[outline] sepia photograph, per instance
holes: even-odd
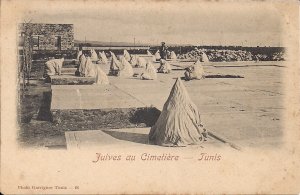
[[[1,122],[2,160],[3,178],[14,166],[18,167],[17,158],[27,162],[14,171],[15,178],[1,184],[7,194],[59,194],[63,193],[104,194],[161,194],[262,193],[268,194],[281,193],[299,193],[296,187],[298,171],[299,149],[299,106],[299,22],[298,1],[186,1],[46,1],[1,1],[1,34],[1,57]],[[209,182],[219,175],[224,178],[234,166],[242,172],[234,174],[234,181],[239,180],[237,175],[247,175],[248,186],[233,188],[214,188],[197,184],[204,178],[197,174],[211,166],[216,170],[207,173]],[[266,185],[257,185],[263,180],[268,180],[267,174],[273,174],[267,162],[276,163],[273,167],[285,171],[281,188],[277,184],[281,181],[270,179]],[[96,165],[100,166],[96,170],[105,169],[105,174],[97,173],[103,180],[95,181],[92,175],[83,183],[84,173],[93,173]],[[114,182],[115,187],[101,188],[111,182],[118,169],[125,169],[123,176]],[[140,187],[134,186],[138,172],[134,168],[147,173],[139,182]],[[63,182],[69,167],[75,167],[69,179],[73,186]],[[49,176],[43,176],[37,165],[48,167],[44,175],[54,170]],[[17,154],[22,152],[22,157],[8,157],[14,147]],[[284,155],[290,156],[290,165],[283,165]],[[193,187],[177,185],[185,180]],[[168,173],[176,169],[171,175],[173,179],[166,181]],[[107,177],[108,170],[113,170],[113,177]],[[156,166],[161,167],[152,173],[150,169]],[[244,174],[247,166],[252,175]],[[153,183],[148,181],[153,178],[160,179]],[[75,177],[78,171],[83,178]],[[135,179],[131,180],[130,173]],[[8,62],[11,69],[7,69]]]
[[[225,10],[218,12],[220,8],[198,12],[192,9],[184,10],[164,9],[160,11],[148,9],[129,12],[125,10],[112,14],[114,8],[86,12],[44,13],[30,13],[18,27],[19,33],[18,57],[19,61],[19,123],[20,127],[19,138],[20,144],[31,147],[65,148],[76,146],[81,147],[77,140],[89,144],[106,145],[106,142],[127,144],[136,143],[137,147],[142,144],[150,146],[179,146],[198,145],[202,147],[218,146],[231,147],[235,149],[246,147],[280,147],[282,142],[282,113],[284,109],[283,100],[284,96],[282,76],[286,70],[286,49],[282,39],[282,18],[273,8],[261,8],[255,12],[249,7],[240,12],[233,12]]]

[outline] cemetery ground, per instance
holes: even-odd
[[[193,63],[176,61],[171,63],[173,71],[169,74],[158,74],[158,79],[154,81],[148,80],[142,80],[138,77],[124,78],[109,76],[110,84],[106,86],[86,85],[52,85],[39,79],[42,75],[36,75],[24,93],[20,90],[19,111],[19,144],[24,147],[61,148],[65,149],[75,143],[74,137],[81,140],[82,147],[90,145],[120,144],[121,145],[133,143],[137,145],[147,145],[147,136],[151,127],[158,117],[174,83],[176,78],[183,77],[184,68]],[[283,66],[283,62],[276,62],[216,62],[204,63],[204,70],[207,77],[203,80],[183,81],[191,98],[198,108],[201,114],[201,120],[206,129],[222,140],[226,140],[240,147],[278,147],[282,143],[283,131],[283,119],[281,114],[284,110],[283,100],[284,94],[282,76],[286,68]],[[74,66],[65,66],[61,78],[72,78],[74,73]],[[203,143],[203,147],[218,147],[224,144],[216,139],[211,139]],[[108,74],[109,64],[100,66]],[[141,73],[143,68],[134,68],[134,73]],[[158,62],[154,66],[158,68]]]

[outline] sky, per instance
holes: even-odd
[[[135,37],[136,43],[147,43],[158,44],[162,41],[175,44],[212,45],[274,46],[281,46],[282,26],[282,17],[279,11],[269,4],[241,3],[237,5],[228,3],[209,3],[201,1],[179,1],[175,3],[171,3],[168,1],[155,1],[139,3],[138,1],[125,1],[127,2],[115,1],[110,2],[104,1],[85,1],[81,2],[75,6],[73,1],[65,1],[68,3],[73,3],[72,6],[59,6],[52,4],[46,5],[41,8],[38,4],[27,9],[24,17],[26,20],[30,19],[34,22],[39,23],[65,23],[74,24],[74,35],[76,40],[83,40],[113,42],[133,42]]]

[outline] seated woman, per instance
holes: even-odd
[[[132,77],[133,75],[133,70],[131,64],[127,61],[125,57],[122,57],[121,59],[122,69],[120,71],[119,76],[122,77]]]
[[[173,60],[176,60],[177,58],[177,57],[174,51],[173,50],[170,54],[170,58]]]
[[[117,59],[116,55],[112,52],[110,50],[111,60],[114,58]]]
[[[125,49],[123,52],[123,54],[124,58],[128,61],[130,61],[131,57],[128,51]]]
[[[104,51],[103,50],[101,54],[102,60],[106,63],[108,63],[108,60],[106,55]]]
[[[98,54],[99,57],[99,61],[98,59],[97,64],[107,64],[108,62],[108,60],[104,52],[103,50],[103,52],[99,52],[99,56]]]
[[[96,76],[95,69],[95,64],[93,64],[90,57],[85,57],[85,55],[81,55],[83,56],[80,56],[80,60],[79,61],[80,63],[78,68],[76,72],[75,73],[76,76],[87,77],[94,77]]]
[[[201,54],[202,62],[209,62],[209,59],[205,52],[202,52]]]
[[[98,61],[98,56],[95,50],[93,49],[90,50],[91,54],[91,58],[90,56],[91,60],[91,61],[95,62]]]
[[[201,121],[201,117],[200,112],[195,104],[191,99],[188,93],[186,88],[180,78],[178,78],[172,88],[169,96],[164,104],[162,111],[159,117],[156,122],[151,128],[148,137],[149,143],[162,146],[173,147],[182,147],[192,145],[202,144],[207,138],[208,132],[204,127]]]
[[[45,64],[45,72],[44,77],[48,77],[56,74],[61,75],[61,69],[63,64],[64,58],[63,56],[61,59],[54,59],[48,60]]]
[[[81,74],[85,72],[84,71],[86,63],[86,58],[84,54],[81,54],[79,57],[79,66],[78,64],[77,69],[75,73],[75,76],[84,76]]]
[[[198,60],[191,66],[186,68],[186,70],[184,74],[185,78],[186,82],[187,81],[191,80],[196,79],[198,80],[203,79],[205,78],[204,73],[203,67],[199,60]]]
[[[120,70],[124,69],[123,68],[123,65],[121,63],[111,51],[112,58],[109,72],[109,75],[114,76],[119,76],[120,72]]]
[[[86,62],[84,76],[87,77],[95,77],[96,75],[96,69],[95,71],[96,64],[93,63],[90,57],[87,57]]]
[[[104,85],[109,84],[109,81],[107,76],[104,72],[100,67],[99,65],[95,65],[96,80],[94,84],[97,85]]]
[[[135,55],[132,55],[130,61],[128,62],[132,65],[131,66],[135,67],[137,64],[137,59]]]
[[[157,78],[157,72],[156,74],[157,70],[154,67],[150,61],[148,61],[146,65],[146,67],[144,71],[141,75],[141,79],[144,80],[156,80]]]
[[[161,54],[160,56],[159,50],[157,50],[154,56],[155,56],[156,61],[159,61],[161,58]]]
[[[79,57],[83,54],[82,50],[79,50],[77,56],[76,60],[77,59],[79,62]]]
[[[137,63],[136,67],[145,67],[146,65],[146,60],[142,57],[138,57],[137,59]]]
[[[166,60],[162,59],[160,61],[160,67],[158,69],[158,73],[163,73],[167,74],[171,72],[171,66],[170,65]]]

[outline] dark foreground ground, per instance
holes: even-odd
[[[51,99],[51,88],[50,84],[40,80],[31,80],[30,84],[24,92],[20,90],[19,119],[20,130],[19,133],[19,140],[22,146],[47,147],[54,147],[65,148],[66,145],[64,136],[66,131],[73,131],[97,129],[112,129],[139,128],[148,127],[152,126],[160,115],[160,111],[152,107],[127,108],[97,109],[89,109],[79,110],[75,109],[53,110],[50,113]]]

